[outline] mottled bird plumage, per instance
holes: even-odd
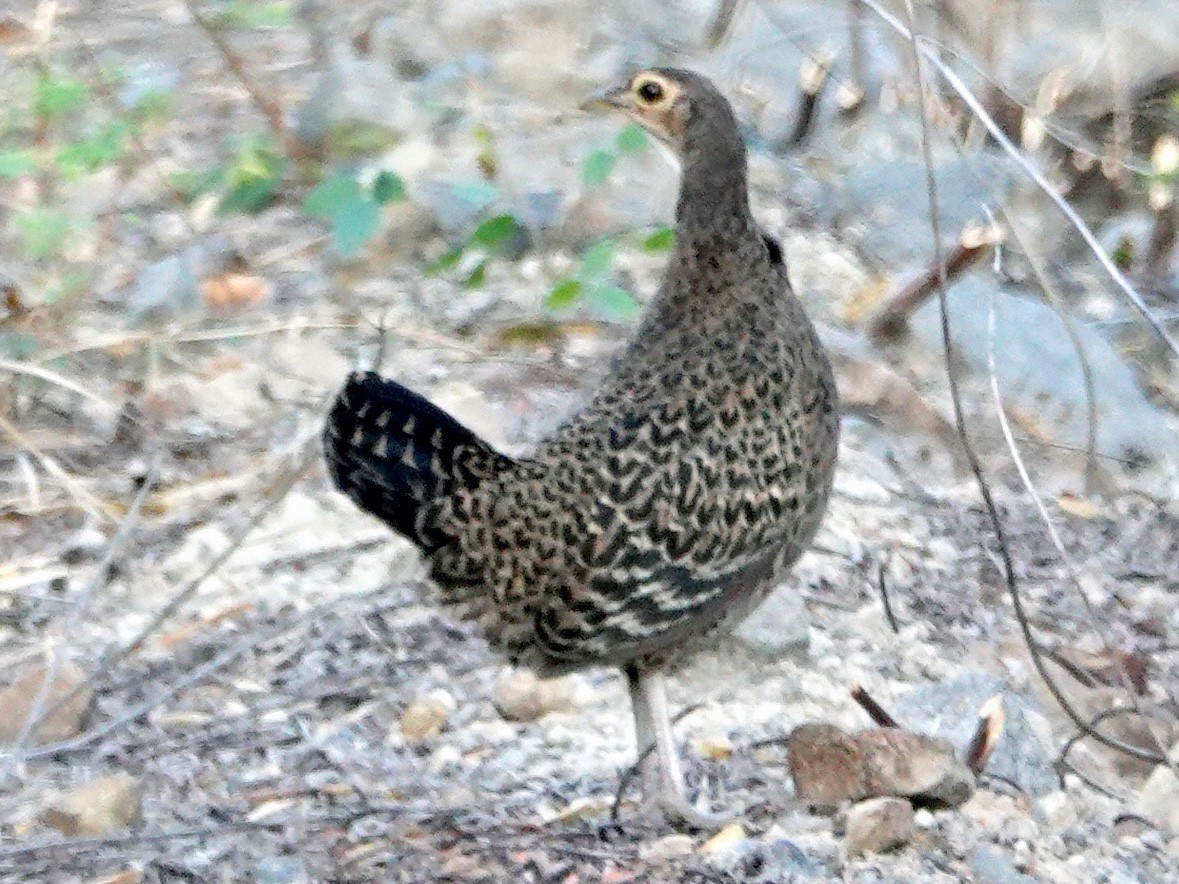
[[[658,74],[682,87],[691,102],[687,125],[668,124],[683,166],[673,252],[665,278],[617,367],[588,403],[526,457],[515,461],[498,454],[461,424],[403,386],[366,373],[351,377],[329,417],[324,443],[332,479],[351,498],[422,548],[442,601],[477,623],[491,642],[516,662],[550,674],[592,665],[663,667],[707,643],[739,621],[779,582],[817,531],[830,490],[838,439],[837,396],[828,360],[788,280],[785,267],[764,240],[748,208],[745,148],[728,102],[705,79],[686,71],[658,69]]]

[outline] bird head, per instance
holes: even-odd
[[[708,115],[708,107],[717,103],[724,108],[728,117],[726,101],[705,78],[688,71],[670,68],[652,68],[638,71],[622,83],[593,93],[580,105],[583,110],[612,110],[621,112],[678,153],[682,153],[691,139],[692,130],[699,127]]]

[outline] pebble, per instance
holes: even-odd
[[[66,660],[57,665],[41,707],[42,713],[48,712],[30,734],[29,745],[39,746],[66,740],[80,733],[91,706],[94,691],[86,685],[87,675],[78,667]],[[13,682],[0,691],[0,746],[11,745],[18,738],[37,700],[46,672],[45,667],[39,666],[19,674]],[[57,708],[53,708],[76,690],[76,694]]]
[[[535,721],[550,712],[568,710],[573,704],[573,681],[568,678],[542,680],[529,670],[513,669],[505,672],[496,683],[492,696],[492,703],[503,718],[510,721],[525,722]]]
[[[764,884],[776,884],[815,879],[821,877],[821,869],[797,844],[785,838],[778,838],[767,841],[744,837],[728,841],[722,846],[706,855],[704,862],[727,880]]]
[[[98,836],[125,829],[138,820],[141,812],[141,799],[138,780],[127,773],[122,772],[93,780],[72,790],[52,797],[45,805],[40,814],[41,821],[68,836]]]
[[[1134,812],[1158,826],[1170,836],[1179,835],[1179,780],[1168,765],[1159,765],[1152,772],[1141,789],[1134,805]]]
[[[644,859],[650,861],[656,861],[673,859],[691,854],[695,847],[693,838],[685,834],[671,834],[644,845],[640,849],[640,856]]]
[[[890,797],[868,799],[853,806],[847,814],[845,843],[849,857],[861,856],[870,853],[878,853],[902,847],[912,839],[915,831],[913,806],[906,800]]]
[[[449,693],[442,689],[436,689],[425,696],[416,700],[405,709],[400,718],[400,729],[402,734],[409,743],[414,744],[422,742],[438,735],[449,716],[455,710],[455,701]]]
[[[982,844],[971,848],[966,855],[966,862],[974,874],[976,884],[1035,884],[1035,879],[1019,872],[1013,862],[998,848],[992,845]]]

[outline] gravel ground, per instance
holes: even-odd
[[[108,252],[92,299],[35,327],[40,365],[95,395],[23,377],[10,410],[27,452],[0,451],[0,679],[7,704],[31,699],[21,674],[51,659],[62,684],[92,673],[93,707],[20,764],[0,756],[0,881],[555,881],[811,881],[1152,882],[1179,880],[1179,786],[1169,771],[1082,740],[1032,669],[1003,580],[998,549],[979,499],[952,452],[940,358],[921,324],[914,339],[881,356],[845,326],[850,306],[888,283],[864,248],[873,216],[836,223],[823,158],[806,165],[756,152],[753,177],[759,218],[783,240],[792,275],[836,354],[848,415],[835,498],[816,547],[747,629],[674,674],[671,702],[687,712],[676,728],[693,784],[711,806],[739,811],[741,826],[718,839],[678,836],[639,815],[628,792],[613,826],[610,807],[634,752],[626,693],[617,672],[593,671],[541,687],[502,667],[477,636],[433,607],[415,553],[328,488],[315,446],[323,409],[349,367],[381,350],[383,372],[409,380],[507,452],[524,452],[584,396],[628,331],[580,312],[537,321],[539,301],[582,243],[613,223],[628,230],[665,217],[672,173],[653,155],[626,163],[599,196],[574,198],[553,248],[491,265],[480,289],[421,275],[420,244],[441,245],[444,223],[407,206],[362,262],[343,262],[324,247],[325,230],[286,199],[256,215],[209,219],[169,198],[153,170],[94,180],[72,199],[110,207]],[[1119,739],[1150,750],[1177,743],[1179,507],[1168,450],[1174,378],[1159,367],[1149,398],[1121,361],[1097,380],[1120,383],[1102,429],[1111,441],[1098,490],[1084,494],[1075,458],[1043,444],[1026,449],[1081,585],[1077,588],[1031,500],[1017,491],[977,366],[963,365],[973,432],[996,481],[995,492],[1031,624],[1068,699]],[[614,131],[562,120],[572,94],[613,76],[620,62],[690,30],[689,24],[618,14],[650,42],[621,52],[595,22],[597,4],[519,2],[529,26],[497,32],[453,2],[433,25],[423,2],[389,24],[378,4],[326,5],[333,35],[365,33],[374,51],[400,54],[399,77],[456,89],[444,63],[459,43],[490,58],[488,77],[517,103],[488,103],[477,87],[463,93],[469,111],[524,139],[505,161],[557,182],[575,175],[583,146]],[[956,809],[918,808],[904,843],[887,852],[852,855],[855,809],[813,814],[796,800],[783,741],[798,724],[823,721],[854,731],[871,723],[849,694],[859,684],[908,729],[964,743],[985,700],[1001,693],[1006,727],[971,800]],[[182,75],[175,123],[149,144],[162,169],[211,165],[224,136],[260,128],[252,105],[178,3],[112,3],[97,32],[84,11],[67,10],[59,36],[65,45],[164,61]],[[236,314],[182,313],[129,318],[143,269],[195,245],[215,267],[232,251],[269,287],[263,302]],[[314,94],[321,46],[294,27],[256,34],[240,44],[284,108]],[[411,107],[394,163],[449,176],[475,155],[432,117],[428,137]],[[1033,385],[1013,393],[1012,419],[1023,437],[1052,441],[1075,421],[1074,399],[1046,404]],[[653,287],[661,258],[620,247],[619,275],[641,295]],[[1131,713],[1105,646],[1122,650],[1147,718]],[[1126,470],[1124,443],[1147,427],[1157,460]],[[32,465],[35,449],[77,477],[73,486]],[[151,487],[121,542],[116,530],[145,478]],[[888,126],[861,117],[868,152]],[[358,114],[365,111],[363,70],[350,68]],[[538,48],[553,45],[551,71],[537,72]],[[17,716],[0,713],[0,734],[19,734]],[[552,37],[580,27],[576,52]],[[551,151],[526,139],[556,130]]]

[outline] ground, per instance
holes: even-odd
[[[617,75],[623,61],[578,4],[521,3],[528,25],[497,31],[461,4],[412,4],[403,14],[324,4],[325,45],[296,24],[234,36],[245,63],[292,120],[336,69],[351,86],[325,100],[394,118],[398,138],[366,172],[387,166],[405,178],[413,199],[386,207],[380,234],[354,259],[334,251],[330,227],[300,208],[310,184],[290,170],[282,192],[256,214],[224,214],[177,198],[162,182],[173,169],[206,169],[224,157],[224,137],[266,129],[262,115],[183,3],[164,2],[149,16],[136,3],[61,12],[52,61],[150,62],[179,81],[173,114],[126,163],[59,186],[66,205],[100,219],[62,260],[15,258],[10,270],[31,310],[5,318],[0,580],[0,685],[46,665],[59,675],[50,703],[81,673],[94,695],[86,716],[50,740],[3,725],[20,750],[0,757],[0,879],[16,881],[506,881],[1159,881],[1179,878],[1179,821],[1167,816],[1168,770],[1083,741],[1031,666],[1003,578],[1001,548],[953,437],[932,303],[914,317],[908,339],[880,346],[853,326],[858,303],[896,288],[928,255],[896,231],[911,228],[914,119],[867,113],[801,156],[776,154],[772,103],[751,131],[755,214],[784,244],[791,275],[836,357],[847,414],[834,502],[816,545],[775,598],[777,614],[674,674],[671,701],[688,712],[676,728],[694,783],[713,807],[740,810],[741,830],[724,843],[682,838],[637,815],[629,792],[614,826],[609,809],[634,750],[625,691],[617,672],[591,670],[551,687],[532,713],[505,715],[505,686],[521,684],[470,630],[433,606],[416,553],[329,488],[317,451],[323,412],[348,370],[361,362],[413,384],[507,452],[523,453],[586,395],[633,324],[634,315],[546,311],[541,302],[598,236],[619,231],[613,278],[647,298],[664,259],[632,233],[666,221],[675,172],[652,151],[621,159],[599,190],[577,181],[585,153],[615,138],[613,123],[565,121],[571,94]],[[1083,269],[1065,280],[1101,392],[1100,469],[1086,481],[1075,447],[1084,443],[1083,408],[1057,315],[987,267],[955,288],[967,414],[991,479],[1020,591],[1051,672],[1084,718],[1106,713],[1108,732],[1148,752],[1174,744],[1179,657],[1179,515],[1174,468],[1174,371],[1140,338],[1105,333],[1127,317]],[[1007,726],[973,798],[959,809],[919,809],[910,843],[888,853],[848,856],[843,812],[815,815],[795,800],[783,745],[771,742],[807,721],[860,729],[871,723],[848,692],[860,684],[908,729],[964,742],[985,699],[1002,693]],[[480,167],[468,115],[495,134],[503,203],[520,214],[557,193],[561,220],[538,226],[529,243],[489,261],[482,284],[465,286],[462,272],[423,273],[445,246],[461,239],[462,200],[433,186]],[[1009,458],[988,392],[985,296],[996,296],[1006,406],[1067,556],[1062,556]],[[777,70],[760,54],[730,84],[750,111]],[[84,802],[117,818],[77,831],[53,815],[96,779]],[[350,56],[363,42],[400,60],[389,84]],[[85,292],[64,304],[40,296],[81,265],[93,271]],[[1107,646],[1123,653],[1150,719],[1108,711],[1133,704]],[[575,21],[585,40],[552,52],[553,81],[534,59]],[[426,84],[463,109],[440,114],[406,84]],[[26,176],[13,200],[40,199],[46,182]],[[18,86],[27,72],[16,55],[1,73]],[[668,53],[666,20],[644,37]],[[950,196],[949,214],[976,201],[969,193]],[[725,68],[724,54],[686,59]]]

